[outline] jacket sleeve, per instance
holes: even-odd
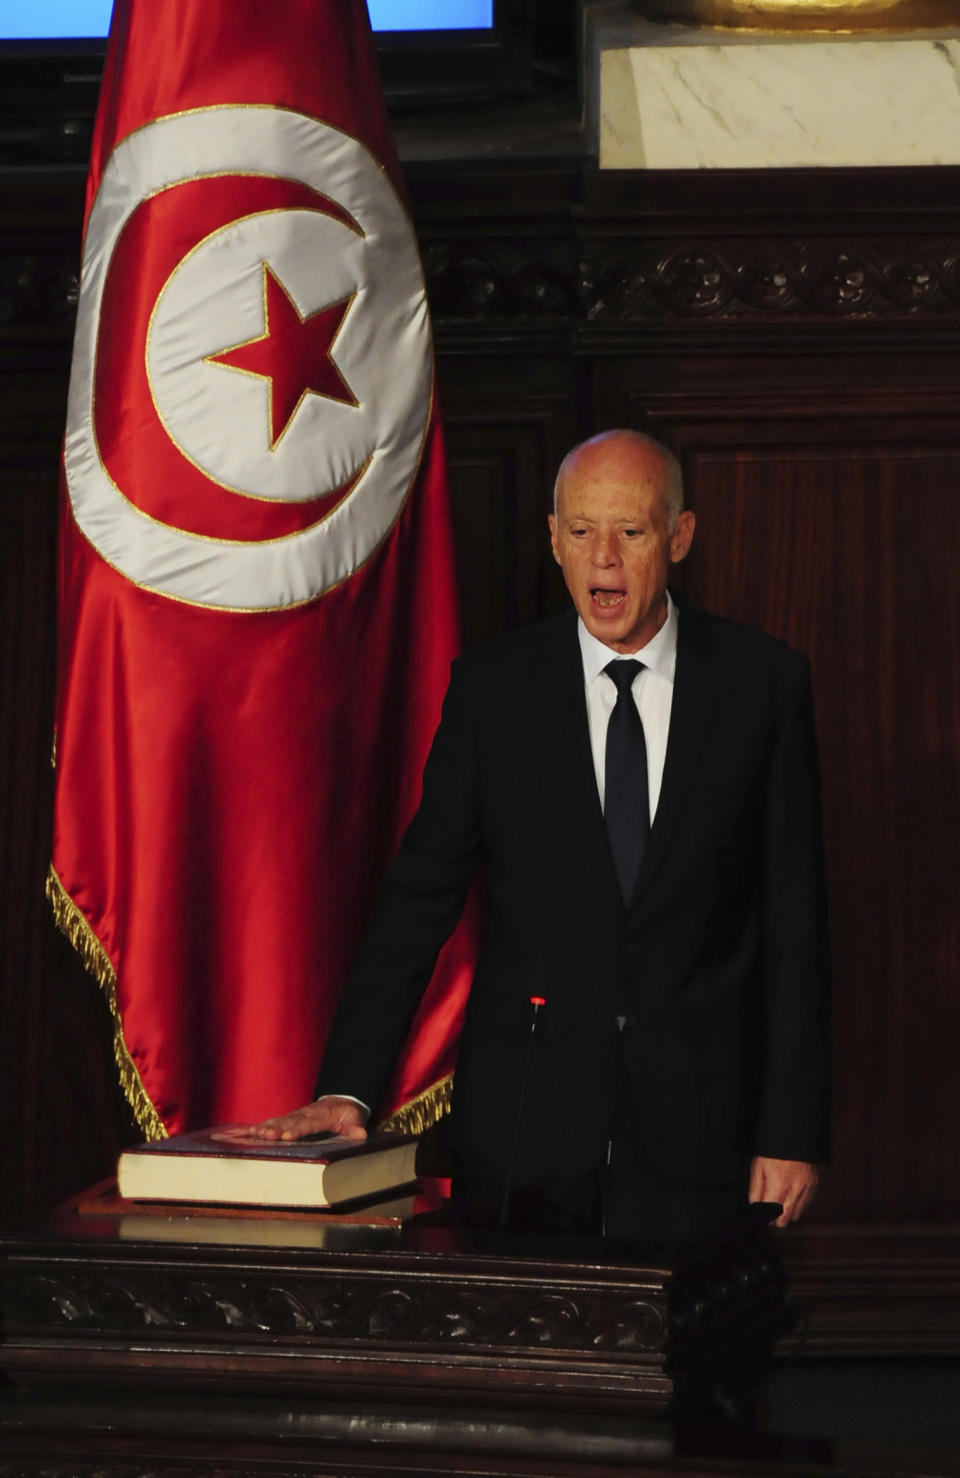
[[[795,664],[781,690],[779,721],[768,774],[764,879],[764,1065],[754,1154],[813,1162],[827,1157],[827,937],[820,808],[820,788],[808,664]]]
[[[460,917],[468,887],[480,857],[479,794],[476,742],[468,714],[460,663],[455,662],[439,725],[425,766],[420,804],[386,877],[336,1012],[316,1089],[317,1096],[330,1092],[353,1095],[375,1109],[384,1091],[442,947]]]

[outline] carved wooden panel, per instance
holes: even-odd
[[[533,239],[520,235],[497,241],[442,239],[428,241],[425,258],[432,303],[439,319],[584,322],[592,328],[627,324],[709,319],[802,324],[844,318],[945,322],[960,317],[960,244],[955,236],[933,237],[920,243],[909,237],[875,239],[857,236],[709,237],[689,235],[667,238],[629,233],[588,240],[579,258],[570,241]]]
[[[704,318],[798,322],[823,319],[956,318],[960,312],[960,243],[956,236],[932,237],[919,244],[914,237],[798,236],[794,232],[781,236],[744,236],[632,239],[626,236],[591,244],[581,270],[581,287],[588,316],[593,323]]]
[[[176,1264],[165,1269],[115,1266],[18,1271],[6,1294],[6,1328],[22,1339],[24,1331],[103,1336],[133,1335],[146,1339],[236,1337],[306,1339],[314,1351],[326,1341],[360,1340],[479,1349],[609,1352],[622,1361],[662,1353],[667,1339],[667,1294],[638,1295],[633,1291],[543,1289],[534,1280],[526,1287],[493,1279],[464,1283],[437,1275],[428,1279],[353,1275],[319,1277],[269,1270],[240,1274]]]

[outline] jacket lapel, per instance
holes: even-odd
[[[678,641],[676,670],[663,778],[657,808],[631,904],[636,906],[649,882],[662,866],[682,822],[682,813],[692,789],[711,713],[718,698],[720,679],[710,648],[709,630],[696,612],[683,605],[678,607]]]
[[[556,660],[551,669],[554,675],[553,709],[556,723],[550,742],[557,746],[564,772],[564,789],[571,802],[569,821],[572,840],[581,863],[589,893],[595,897],[612,895],[618,905],[622,902],[611,855],[596,783],[586,706],[582,660],[578,638],[576,612],[571,612],[557,626]]]

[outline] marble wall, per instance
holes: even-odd
[[[826,37],[709,31],[647,22],[622,3],[601,3],[588,9],[588,115],[602,168],[699,169],[938,165],[960,163],[960,33]]]

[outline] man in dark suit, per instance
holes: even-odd
[[[667,449],[638,433],[615,431],[594,438],[567,455],[558,477],[550,542],[577,610],[502,639],[455,663],[418,810],[390,873],[340,1006],[313,1104],[258,1128],[265,1138],[292,1138],[327,1127],[362,1137],[367,1105],[376,1105],[472,875],[482,870],[486,910],[483,943],[461,1037],[451,1119],[458,1187],[475,1216],[491,1212],[501,1194],[513,1148],[534,996],[541,997],[512,1181],[514,1216],[550,1228],[603,1226],[609,1235],[687,1241],[710,1233],[749,1199],[782,1203],[781,1225],[800,1216],[813,1194],[823,1138],[825,941],[815,750],[807,663],[759,632],[676,605],[666,590],[670,565],[686,557],[695,516],[683,508],[679,466]]]

